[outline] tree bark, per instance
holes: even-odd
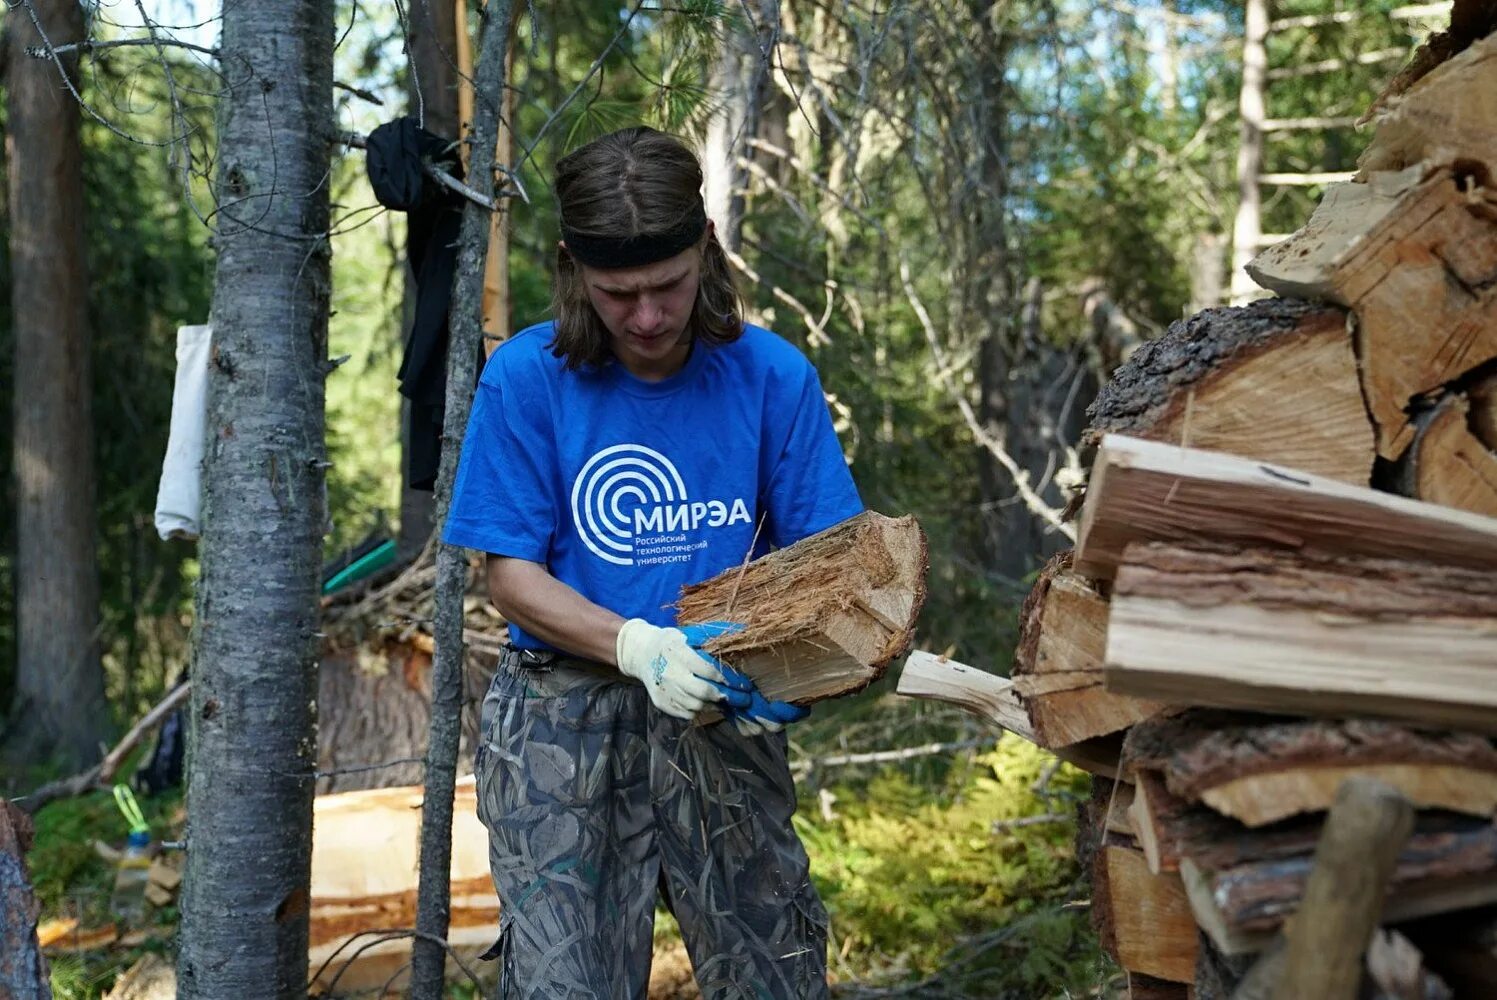
[[[16,676],[6,753],[22,760],[53,759],[71,771],[96,760],[111,731],[100,657],[99,581],[96,556],[94,455],[79,110],[52,60],[27,57],[25,47],[43,44],[28,13],[17,8],[8,16],[8,143],[14,385],[25,389],[13,393],[13,459],[17,537],[15,571]],[[83,8],[74,2],[45,2],[33,6],[53,46],[79,41],[84,37]],[[61,57],[75,82],[77,56]]]
[[[451,0],[419,0],[409,5],[408,47],[411,65],[410,80],[410,114],[421,114],[424,127],[435,134],[456,141],[459,137],[459,78],[456,66],[458,48],[456,6]],[[402,478],[399,553],[403,561],[415,560],[430,537],[434,524],[434,500],[432,491],[411,489],[406,474],[410,432],[410,403],[402,397]],[[408,300],[414,301],[414,281],[407,268],[405,293]],[[414,315],[413,309],[406,308],[407,321]]]
[[[469,563],[464,549],[442,544],[437,553],[437,606],[434,623],[436,646],[432,678],[431,731],[426,756],[417,928],[424,935],[414,943],[411,994],[415,1000],[441,1000],[447,951],[438,942],[448,934],[451,906],[449,882],[453,802],[460,734],[465,651],[463,603],[469,581]],[[454,285],[443,445],[436,491],[438,524],[445,519],[470,409],[482,336],[482,290],[490,220],[485,211],[470,201],[465,206]],[[475,103],[468,171],[469,185],[492,198],[494,191],[494,155],[499,124],[499,98],[504,86],[512,0],[493,0],[484,11],[475,85]]]
[[[1263,153],[1263,122],[1265,118],[1266,38],[1269,30],[1268,0],[1246,0],[1246,14],[1241,87],[1239,97],[1239,146],[1237,160],[1239,199],[1234,223],[1230,287],[1233,304],[1243,304],[1254,296],[1257,290],[1243,268],[1257,252],[1261,231],[1261,207],[1259,187]]]
[[[728,27],[714,66],[710,89],[719,96],[719,109],[708,124],[703,158],[705,199],[708,216],[717,222],[719,240],[733,253],[741,252],[747,169],[738,161],[750,155],[748,142],[756,137],[769,81],[771,59],[761,50],[770,44],[777,30],[779,0],[753,0],[744,4]]]
[[[7,1000],[51,1000],[47,962],[38,943],[36,932],[39,908],[32,892],[24,858],[35,834],[30,818],[18,808],[0,799],[0,998]]]
[[[330,282],[329,201],[334,23],[332,5],[262,0],[225,7],[221,53],[234,84],[226,96],[218,159],[213,354],[210,368],[199,599],[194,645],[186,868],[181,905],[179,988],[181,998],[305,997],[319,621],[319,571],[325,516],[324,386]]]

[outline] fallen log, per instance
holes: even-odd
[[[1115,584],[1107,654],[1107,684],[1114,691],[1176,703],[1330,715],[1367,713],[1445,727],[1497,733],[1497,574],[1398,560],[1350,558],[1267,550],[1148,543],[1129,547]]]
[[[957,705],[1030,742],[1038,744],[1025,711],[1010,680],[929,652],[917,650],[909,656],[899,678],[896,693],[908,697],[938,700]],[[1045,748],[1061,759],[1093,774],[1116,779],[1121,740],[1118,733],[1062,747]]]
[[[1344,242],[1328,248],[1315,233],[1298,234],[1268,250],[1249,266],[1249,273],[1260,283],[1282,293],[1325,298],[1351,307],[1357,315],[1356,344],[1363,391],[1375,426],[1377,454],[1390,461],[1398,458],[1412,441],[1414,431],[1405,410],[1413,400],[1462,377],[1497,356],[1497,191],[1488,189],[1490,167],[1497,159],[1487,159],[1475,166],[1441,167],[1402,194],[1390,209],[1366,207],[1375,199],[1363,198],[1358,205],[1372,222],[1363,229],[1347,223]],[[1397,177],[1400,184],[1418,174]]]
[[[1105,843],[1096,856],[1093,874],[1092,917],[1103,946],[1124,969],[1172,982],[1188,983],[1194,980],[1197,945],[1196,925],[1183,887],[1177,874],[1152,874],[1139,850],[1115,839]]]
[[[1342,781],[1351,776],[1372,777],[1396,789],[1417,808],[1440,808],[1482,817],[1497,814],[1497,747],[1489,736],[1417,729],[1387,721],[1370,719],[1318,720],[1268,717],[1206,710],[1193,710],[1176,715],[1148,720],[1131,729],[1124,744],[1124,773],[1147,771],[1154,782],[1162,780],[1172,798],[1204,804],[1253,828],[1301,814],[1328,810]]]
[[[1035,742],[1045,747],[1061,747],[1119,731],[1161,710],[1156,703],[1110,693],[1104,687],[1103,660],[1106,644],[1108,602],[1095,585],[1070,569],[1071,552],[1055,556],[1043,569],[1020,612],[1020,638],[1016,649],[1012,680]]]
[[[355,791],[315,797],[310,896],[309,980],[327,991],[336,977],[338,994],[375,989],[389,983],[397,988],[408,976],[412,940],[407,931],[415,926],[423,790],[418,786]],[[470,962],[495,942],[499,934],[498,904],[489,869],[487,832],[477,817],[474,779],[470,776],[457,782],[453,816],[451,867],[451,916],[447,940],[457,957]],[[449,974],[459,970],[449,959]]]
[[[22,1000],[40,1000],[50,996],[48,964],[36,939],[39,907],[33,894],[24,857],[32,843],[34,829],[26,813],[0,798],[0,996]]]
[[[1090,436],[1115,433],[1224,452],[1296,468],[1357,485],[1367,485],[1375,456],[1372,427],[1363,401],[1347,314],[1342,308],[1284,299],[1264,299],[1244,307],[1211,309],[1172,324],[1162,337],[1144,344],[1112,375],[1087,413],[1091,418]]]
[[[913,517],[890,518],[870,510],[802,541],[683,590],[676,607],[681,624],[727,621],[743,624],[743,630],[710,640],[705,649],[751,677],[765,697],[804,704],[860,690],[880,678],[889,664],[910,650],[916,620],[926,597],[927,552],[925,535]]]
[[[1112,579],[1129,543],[1139,541],[1185,542],[1198,539],[1430,562],[1487,571],[1497,566],[1497,520],[1346,484],[1294,470],[1227,455],[1108,434],[1097,452],[1079,521],[1075,570],[1091,578]],[[1116,621],[1116,595],[1109,630]]]
[[[1396,480],[1399,491],[1407,496],[1497,518],[1497,452],[1480,440],[1472,430],[1471,402],[1464,393],[1450,393],[1415,417],[1413,439],[1397,466]]]

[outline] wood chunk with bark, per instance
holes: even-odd
[[[1240,308],[1214,308],[1171,324],[1165,335],[1142,346],[1113,375],[1090,408],[1091,436],[1114,433],[1221,451],[1285,465],[1354,484],[1367,485],[1374,460],[1373,434],[1363,401],[1347,313],[1339,307],[1284,299],[1264,299]]]
[[[1271,717],[1194,709],[1178,715],[1148,720],[1131,729],[1124,747],[1124,772],[1149,769],[1176,799],[1199,802],[1255,828],[1302,813],[1328,810],[1343,779],[1355,775],[1375,778],[1398,790],[1418,808],[1441,808],[1483,817],[1497,813],[1497,745],[1485,735],[1419,729],[1377,719],[1319,720]]]
[[[1043,568],[1020,613],[1021,632],[1015,655],[1012,680],[1036,742],[1045,747],[1065,746],[1118,731],[1157,712],[1161,706],[1148,701],[1112,694],[1104,688],[1103,659],[1105,653],[1108,603],[1095,584],[1071,570],[1072,553],[1059,553]]]
[[[912,515],[893,519],[869,510],[795,544],[683,590],[676,607],[681,624],[728,621],[744,624],[743,630],[710,640],[705,649],[751,677],[766,698],[804,704],[860,690],[881,677],[888,665],[910,649],[916,620],[926,597],[927,549],[925,534]]]
[[[0,996],[22,998],[50,996],[48,965],[37,939],[39,906],[33,894],[24,858],[32,843],[34,831],[29,815],[0,798]]]
[[[1359,125],[1374,118],[1379,111],[1390,105],[1433,70],[1466,50],[1472,43],[1489,35],[1497,28],[1497,5],[1490,0],[1453,0],[1449,29],[1432,34],[1419,48],[1406,66],[1387,84],[1368,110],[1358,121]],[[1416,95],[1414,99],[1416,107],[1427,103]]]
[[[1489,3],[1484,13],[1479,8],[1487,0],[1474,0],[1456,6],[1465,8],[1466,16],[1452,21],[1451,39],[1428,59],[1416,59],[1407,74],[1419,73],[1415,84],[1403,73],[1389,87],[1402,85],[1408,88],[1395,100],[1377,100],[1386,110],[1379,116],[1373,138],[1358,160],[1362,173],[1402,169],[1422,162],[1445,163],[1463,160],[1497,166],[1497,36],[1491,36],[1461,49],[1460,44],[1489,34],[1493,15]],[[1457,51],[1442,62],[1434,61],[1453,49]]]
[[[1305,244],[1317,238],[1307,230],[1263,253],[1249,269],[1257,281],[1274,289],[1321,296],[1348,306],[1357,314],[1355,342],[1363,392],[1375,426],[1377,454],[1390,461],[1398,458],[1411,443],[1414,431],[1406,411],[1411,402],[1452,382],[1497,357],[1497,195],[1487,166],[1441,167],[1399,197],[1392,209],[1369,212],[1376,221],[1333,248]],[[1497,156],[1483,162],[1497,166]]]
[[[1112,690],[1176,703],[1330,715],[1364,713],[1453,728],[1497,733],[1497,573],[1398,560],[1330,556],[1269,550],[1145,543],[1129,546],[1115,584],[1107,657],[1107,683]]]
[[[1309,830],[1309,844],[1291,852],[1292,838],[1273,828],[1239,834],[1229,853],[1210,843],[1189,849],[1181,864],[1181,874],[1197,920],[1221,949],[1233,955],[1262,948],[1287,917],[1296,910],[1311,870],[1317,824],[1294,827],[1298,836]],[[1428,812],[1418,818],[1414,832],[1398,856],[1382,918],[1386,922],[1398,922],[1497,902],[1497,830],[1490,821]]]
[[[1196,540],[1440,563],[1488,572],[1497,567],[1497,519],[1425,503],[1239,457],[1108,434],[1097,452],[1078,526],[1076,570],[1092,578],[1111,579],[1116,573],[1128,543],[1140,541],[1190,542]],[[1116,623],[1116,594],[1108,633]]]
[[[1415,416],[1413,441],[1399,461],[1396,476],[1399,491],[1408,496],[1497,518],[1497,453],[1478,438],[1472,429],[1471,403],[1464,393],[1448,393],[1436,403]]]
[[[1176,874],[1152,874],[1140,850],[1119,841],[1105,843],[1093,862],[1092,919],[1103,945],[1126,970],[1173,982],[1188,983],[1194,980],[1197,944],[1196,926],[1184,888]]]

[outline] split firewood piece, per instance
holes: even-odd
[[[1377,453],[1390,461],[1400,457],[1414,436],[1406,409],[1415,398],[1432,392],[1497,357],[1497,195],[1484,171],[1462,167],[1438,169],[1400,197],[1391,211],[1372,210],[1377,221],[1360,233],[1352,234],[1340,252],[1328,255],[1325,246],[1303,247],[1299,234],[1259,256],[1249,268],[1256,281],[1276,290],[1323,297],[1350,307],[1356,314],[1356,345],[1362,388],[1376,429]]]
[[[1471,403],[1463,393],[1450,393],[1414,418],[1414,438],[1398,464],[1397,483],[1399,491],[1408,496],[1497,518],[1497,452],[1490,448],[1472,432]]]
[[[1489,571],[1497,567],[1497,520],[1401,497],[1239,457],[1115,435],[1105,436],[1094,462],[1079,523],[1075,570],[1093,578],[1112,579],[1128,543],[1139,541],[1187,542],[1198,539],[1291,549],[1312,549],[1333,553],[1407,559]],[[1116,624],[1116,594],[1108,631]]]
[[[1180,984],[1194,981],[1198,931],[1185,890],[1177,874],[1152,874],[1141,852],[1121,839],[1111,837],[1095,856],[1092,873],[1092,919],[1104,948],[1127,970]]]
[[[1039,745],[1031,728],[1028,714],[1019,700],[1013,681],[929,652],[917,650],[910,654],[900,675],[896,693],[908,697],[936,700],[957,705],[1030,742]],[[1061,759],[1093,774],[1116,778],[1121,739],[1115,734],[1083,741],[1069,746],[1046,748]]]
[[[1416,51],[1409,61],[1384,88],[1367,112],[1357,121],[1358,126],[1371,120],[1384,108],[1389,106],[1432,71],[1468,48],[1472,43],[1489,35],[1497,28],[1497,7],[1489,0],[1453,0],[1449,29],[1431,34]]]
[[[1343,779],[1356,775],[1373,777],[1398,790],[1418,808],[1442,808],[1482,817],[1497,814],[1497,745],[1485,735],[1416,729],[1384,720],[1364,719],[1319,720],[1271,717],[1194,709],[1178,715],[1148,720],[1130,729],[1124,748],[1124,772],[1144,771],[1165,784],[1171,797],[1205,804],[1254,828],[1302,813],[1328,810]]]
[[[0,798],[0,997],[42,997],[50,995],[48,963],[43,955],[37,932],[39,907],[32,890],[25,860],[34,836],[34,829],[28,814]]]
[[[1497,35],[1478,41],[1429,70],[1395,100],[1386,102],[1386,111],[1378,118],[1374,136],[1358,161],[1363,173],[1400,169],[1422,162],[1448,162],[1463,160],[1497,165]],[[1451,33],[1471,38],[1491,33],[1491,4],[1478,2],[1458,5],[1473,9],[1484,5],[1489,9],[1459,26],[1453,17]]]
[[[1286,852],[1291,840],[1281,831],[1269,829],[1240,834],[1229,852],[1219,851],[1214,843],[1191,848],[1181,863],[1180,873],[1198,923],[1222,950],[1232,955],[1262,949],[1299,904],[1313,865],[1313,840],[1296,853]],[[1497,902],[1497,830],[1490,821],[1429,812],[1418,817],[1414,832],[1398,855],[1381,919],[1391,923]],[[1252,843],[1261,837],[1264,857],[1252,858]]]
[[[1066,552],[1054,557],[1042,570],[1020,613],[1020,635],[1013,667],[1013,684],[1036,742],[1045,747],[1065,746],[1121,730],[1161,709],[1156,703],[1110,693],[1104,687],[1103,661],[1106,644],[1108,603],[1095,584],[1071,570],[1072,553]]]
[[[913,516],[890,518],[870,510],[797,543],[683,590],[676,606],[681,624],[726,621],[744,624],[743,630],[711,640],[705,649],[749,676],[767,698],[804,704],[861,690],[882,676],[888,665],[910,649],[917,617],[926,598],[927,546],[924,533]]]
[[[1214,450],[1281,464],[1358,485],[1368,484],[1375,456],[1373,430],[1365,408],[1345,309],[1286,299],[1264,299],[1240,308],[1211,309],[1172,324],[1162,337],[1144,344],[1113,375],[1090,408],[1091,436],[1115,433]]]
[[[1398,560],[1330,556],[1269,550],[1145,543],[1129,546],[1114,588],[1107,657],[1107,684],[1113,691],[1175,703],[1329,715],[1370,714],[1443,727],[1497,733],[1497,573]]]

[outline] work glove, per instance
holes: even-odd
[[[743,705],[729,703],[723,709],[725,719],[731,721],[742,735],[749,736],[782,731],[786,724],[802,720],[810,715],[810,709],[788,702],[768,699],[759,692],[750,678],[733,668],[719,662],[719,666],[724,678],[723,687],[742,693],[746,691],[749,697],[748,703]]]
[[[720,662],[695,648],[683,629],[658,627],[638,618],[626,621],[619,631],[616,643],[616,661],[621,672],[640,681],[645,687],[652,702],[660,711],[679,719],[691,719],[709,703],[725,702],[729,709],[734,703],[747,706],[752,698],[747,691],[726,681]],[[698,633],[698,646],[712,636]]]

